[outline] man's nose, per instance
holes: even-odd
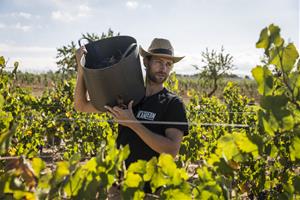
[[[160,66],[162,70],[163,69],[165,72],[168,68],[168,64],[165,62],[161,62]]]

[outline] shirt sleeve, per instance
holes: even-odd
[[[185,107],[182,101],[177,97],[173,99],[172,99],[168,105],[167,112],[166,110],[165,117],[165,121],[169,121],[173,123],[167,124],[165,125],[165,129],[170,128],[175,128],[181,130],[184,134],[184,136],[188,135],[188,130],[189,126],[188,126]],[[176,122],[182,123],[182,122],[186,124],[176,124]]]

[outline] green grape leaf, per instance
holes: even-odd
[[[256,44],[256,48],[264,48],[265,50],[268,49],[269,45],[268,29],[267,27],[265,28],[261,31],[259,39],[257,43]]]
[[[5,66],[5,58],[2,56],[0,56],[0,66],[3,67]]]
[[[298,137],[294,137],[292,141],[292,143],[290,147],[289,146],[290,152],[290,157],[292,161],[294,161],[297,159],[295,158],[300,159],[300,138]]]
[[[75,173],[71,175],[68,181],[64,188],[64,190],[68,196],[76,196],[78,193],[83,183],[83,179],[85,178],[85,174],[83,168],[78,168]]]
[[[296,98],[299,94],[300,86],[300,74],[299,70],[297,71],[296,71],[289,73],[288,78],[289,84],[293,92],[293,94]]]
[[[270,120],[270,122],[275,122],[271,124],[273,125],[271,125],[269,122],[269,120],[264,117],[261,118],[262,124],[263,126],[265,131],[271,136],[274,136],[275,135],[274,132],[275,131],[278,129],[278,124],[276,120],[274,121],[275,120]]]
[[[138,191],[135,191],[133,198],[133,200],[139,200],[144,199],[145,195],[146,194],[142,191],[140,190],[136,190]]]
[[[69,162],[70,162],[70,165],[75,165],[80,161],[81,157],[80,153],[76,153],[72,155]]]
[[[263,140],[263,136],[257,134],[253,134],[253,135],[248,136],[251,141],[258,147],[259,154],[262,155],[263,153],[264,144]]]
[[[168,154],[161,154],[159,157],[158,162],[158,166],[160,166],[162,171],[168,175],[171,176],[173,175],[177,167],[176,166],[176,165],[172,156]]]
[[[270,157],[275,159],[277,155],[278,151],[278,148],[274,145],[271,146]]]
[[[144,174],[146,170],[146,166],[147,162],[143,160],[138,160],[138,161],[131,164],[130,165],[128,169],[128,172],[138,173],[140,174]]]
[[[294,127],[294,119],[292,115],[290,115],[293,113],[287,112],[290,113],[291,114],[287,114],[287,115],[282,118],[282,125],[283,129],[288,131],[293,129]]]
[[[259,66],[255,67],[257,68],[252,69],[252,74],[256,81],[258,85],[258,92],[262,95],[268,95],[272,93],[273,89],[273,76],[271,72],[268,68]]]
[[[0,111],[1,111],[5,101],[3,96],[1,94],[0,96]],[[2,117],[2,112],[0,116]]]
[[[123,161],[129,156],[130,152],[129,145],[127,145],[121,149],[119,155],[119,161],[123,162],[121,161]]]
[[[172,178],[172,184],[175,185],[180,185],[183,181],[188,179],[188,175],[186,171],[183,169],[178,169],[174,171],[174,174]]]
[[[12,126],[14,127],[10,130],[9,130],[2,132],[1,130],[0,135],[0,155],[5,154],[6,154],[8,149],[10,146],[11,141],[12,137],[14,134],[16,127],[17,126]],[[7,124],[8,126],[8,123]]]
[[[32,200],[36,199],[36,198],[35,194],[30,192],[18,190],[14,190],[13,193],[14,200],[15,199],[28,199]]]
[[[261,107],[267,110],[268,111],[272,111],[274,115],[278,116],[279,118],[288,115],[285,113],[279,113],[286,109],[285,108],[288,102],[288,98],[284,95],[276,95],[272,96],[263,96],[261,100]]]
[[[96,172],[97,162],[96,158],[94,157],[90,159],[86,164],[82,166],[83,168],[88,170],[92,172]]]
[[[281,58],[284,47],[278,47],[280,48],[272,47],[269,51],[269,64],[271,64],[275,66],[279,71],[282,71],[282,66],[281,59],[283,58]]]
[[[32,166],[34,173],[36,177],[40,177],[40,171],[44,169],[46,166],[42,159],[38,158],[33,158],[32,161]]]
[[[285,47],[278,47],[280,48],[273,47],[270,51],[270,56],[269,63],[275,65],[278,70],[281,71],[286,74],[289,75],[295,65],[297,60],[299,56],[298,52],[294,44],[292,42]]]
[[[210,172],[206,166],[204,166],[202,167],[197,169],[198,178],[203,181],[208,181],[206,182],[213,180],[211,172]]]
[[[227,159],[225,160],[230,160],[234,158],[235,157],[237,157],[240,153],[235,143],[235,141],[233,135],[227,134],[223,136],[218,140],[218,147],[216,151],[216,154],[220,156],[218,157],[224,157]]]
[[[294,44],[293,43],[289,43],[284,49],[282,57],[282,62],[283,66],[282,67],[284,72],[287,74],[292,70],[299,56],[298,52]]]
[[[297,177],[296,175],[293,179],[293,183],[295,191],[299,194],[300,192],[300,176],[298,175]]]
[[[145,181],[150,181],[152,177],[155,172],[156,167],[157,163],[157,159],[158,158],[154,157],[149,161],[147,162],[146,167],[146,172],[143,177]]]
[[[59,182],[64,179],[64,177],[70,174],[69,167],[69,163],[65,161],[59,161],[61,162],[57,162],[57,169],[56,169],[54,178],[56,182]]]
[[[255,159],[258,155],[258,146],[251,142],[251,140],[247,137],[246,133],[234,133],[233,135],[235,139],[235,141],[240,150],[247,153],[251,153],[254,157]]]
[[[269,27],[270,35],[270,43],[274,43],[276,47],[277,46],[278,47],[282,45],[284,41],[281,37],[280,34],[280,28],[277,26],[273,24],[272,23]]]
[[[171,189],[173,190],[168,190],[163,193],[166,197],[166,199],[182,199],[187,200],[192,199],[191,194],[187,193],[184,193],[182,190],[178,189]]]
[[[261,106],[267,110],[268,114],[265,119],[268,120],[265,122],[269,123],[270,126],[273,131],[275,131],[280,127],[284,129],[285,130],[291,130],[294,126],[294,119],[291,111],[287,109],[288,100],[286,96],[284,95],[277,95],[275,96],[266,96],[262,97],[261,104]],[[266,130],[269,129],[265,125]]]
[[[166,185],[169,181],[161,172],[157,172],[153,174],[151,181],[151,187],[153,192],[154,192],[156,188]]]
[[[126,178],[124,184],[129,187],[134,188],[139,186],[139,185],[142,180],[141,176],[137,174],[131,173],[133,172],[129,172],[126,174]]]

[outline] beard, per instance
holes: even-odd
[[[162,84],[163,83],[167,80],[168,76],[166,73],[162,72],[155,72],[157,73],[152,72],[149,68],[146,71],[146,75],[147,79],[154,83],[158,84]]]

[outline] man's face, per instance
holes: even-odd
[[[153,56],[150,60],[148,64],[147,71],[147,78],[151,81],[158,84],[161,84],[166,81],[173,66],[173,62],[171,59]]]

